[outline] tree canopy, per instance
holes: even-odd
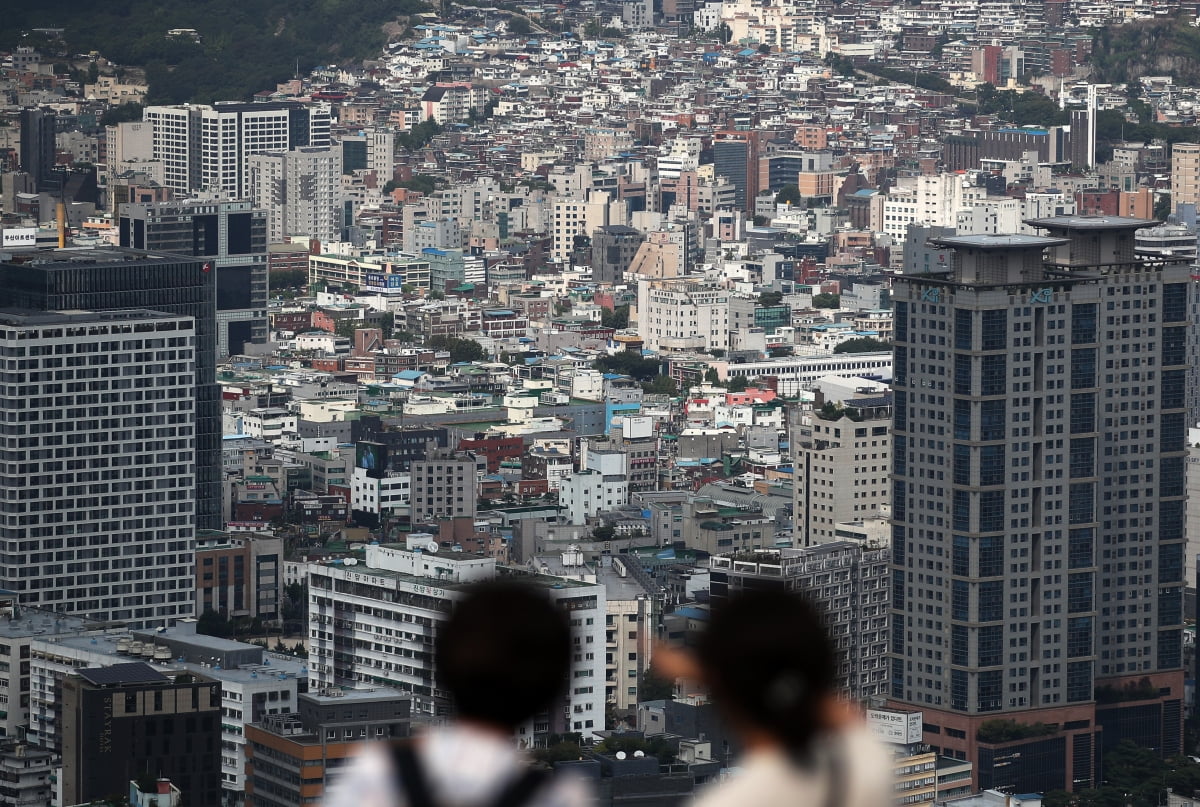
[[[887,351],[891,349],[891,344],[871,337],[862,337],[848,340],[838,344],[834,348],[833,352],[836,354],[851,354],[856,353],[879,352]]]
[[[813,296],[812,304],[814,308],[827,309],[836,309],[840,308],[840,296],[836,294],[826,293],[821,293]]]
[[[6,5],[4,26],[0,26],[0,50],[22,45],[21,32],[40,27],[60,27],[69,20],[64,36],[67,53],[98,51],[116,64],[144,66],[149,87],[148,103],[210,102],[217,100],[248,100],[251,95],[292,77],[298,69],[307,72],[317,65],[335,63],[351,58],[375,57],[386,41],[383,23],[430,9],[422,0],[332,0],[297,4],[284,0],[208,0],[202,4],[186,0],[120,0],[114,3],[82,3],[77,0],[47,0],[43,2]],[[165,31],[176,28],[196,30],[199,43],[187,37],[166,37]]]
[[[777,204],[787,203],[796,206],[800,206],[803,201],[802,195],[797,185],[793,184],[789,184],[782,187],[776,195],[775,200]]]
[[[450,352],[451,363],[472,362],[483,360],[487,355],[483,347],[476,340],[438,335],[431,338],[427,341],[427,346],[435,350],[445,350]]]
[[[601,312],[601,325],[618,330],[624,329],[628,327],[629,321],[630,305],[626,304],[611,310],[604,308]]]
[[[1127,740],[1103,755],[1104,782],[1098,787],[1075,793],[1053,791],[1046,793],[1043,803],[1046,807],[1157,807],[1165,802],[1164,790],[1169,789],[1177,793],[1189,795],[1200,789],[1200,765],[1185,756],[1175,756],[1164,760],[1153,751]]]
[[[626,351],[622,351],[611,356],[601,356],[594,363],[594,368],[602,372],[617,373],[630,376],[639,382],[650,382],[658,375],[661,364],[660,360],[644,358],[638,354]]]

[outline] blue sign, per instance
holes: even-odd
[[[380,289],[400,289],[404,283],[404,279],[403,275],[398,274],[364,273],[364,287]]]

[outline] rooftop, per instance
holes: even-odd
[[[1160,223],[1156,220],[1119,216],[1103,216],[1069,215],[1035,219],[1028,219],[1025,223],[1035,227],[1058,230],[1101,230],[1124,229],[1139,229]]]
[[[983,234],[975,235],[954,236],[931,239],[931,243],[940,246],[962,249],[1043,249],[1068,243],[1065,239],[1019,234]],[[1036,222],[1030,221],[1036,226]]]
[[[0,309],[0,324],[16,327],[22,327],[97,322],[120,322],[130,320],[161,319],[179,318],[179,315],[144,309],[129,309],[110,311],[87,311],[83,310],[41,311],[29,309]]]
[[[36,256],[33,260],[22,261],[22,265],[37,265],[42,268],[63,268],[80,264],[114,263],[140,261],[168,260],[201,263],[203,259],[160,251],[150,252],[114,246],[90,246],[47,249],[33,248],[6,250],[10,254],[23,257]]]

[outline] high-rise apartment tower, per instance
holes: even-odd
[[[1100,751],[1128,739],[1167,756],[1181,749],[1186,330],[1189,272],[1186,263],[1135,256],[1134,231],[1151,223],[1141,219],[1068,216],[1029,221],[1048,236],[992,235],[940,238],[934,243],[954,251],[947,272],[898,276],[895,291],[892,697],[896,703],[924,710],[925,740],[944,754],[974,760],[978,787],[1024,792],[1095,787]]]

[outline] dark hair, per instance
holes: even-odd
[[[697,650],[703,674],[719,707],[735,720],[765,731],[778,739],[795,757],[804,758],[815,735],[823,728],[819,707],[835,685],[835,650],[817,610],[800,595],[778,591],[747,591],[720,602],[713,609],[709,625],[699,638]]]
[[[435,669],[441,684],[451,693],[460,716],[507,728],[515,728],[547,707],[565,685],[570,663],[571,633],[566,614],[535,588],[515,582],[498,580],[474,585],[439,631],[435,652]]]

